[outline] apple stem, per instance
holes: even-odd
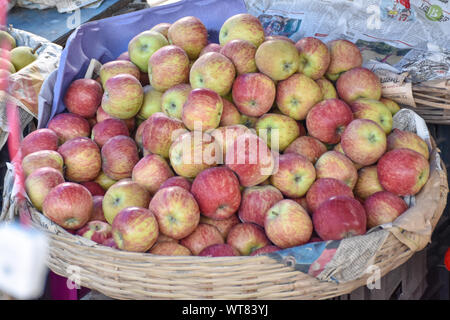
[[[35,54],[38,49],[42,46],[42,43],[40,43],[32,50],[32,54]]]

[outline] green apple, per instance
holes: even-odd
[[[128,47],[128,51],[130,59],[142,72],[148,72],[148,62],[153,53],[162,47],[169,44],[167,39],[160,33],[156,31],[149,31],[151,30],[142,32],[137,35],[129,42]]]
[[[275,81],[284,80],[294,74],[299,69],[299,54],[295,45],[290,42],[280,39],[276,39],[272,40],[266,41],[258,47],[255,56],[256,65],[259,71],[265,74]]]
[[[391,132],[393,125],[393,121],[392,114],[388,108],[384,104],[378,100],[372,99],[362,98],[356,100],[350,105],[356,119],[368,119],[373,121],[377,123],[384,131],[387,135]]]
[[[157,112],[161,112],[161,107],[162,97],[163,93],[157,90],[150,86],[144,86],[144,97],[142,105],[137,115],[137,119],[145,120],[149,118],[153,114]]]
[[[24,46],[20,46],[11,50],[11,62],[14,66],[15,70],[18,71],[36,60],[38,56],[34,53],[32,48]]]
[[[267,113],[259,118],[255,126],[257,133],[262,139],[266,141],[267,145],[271,148],[277,148],[273,143],[278,144],[278,150],[283,151],[289,146],[291,142],[295,140],[300,134],[299,128],[295,120],[287,116],[279,114],[271,113]]]
[[[222,26],[219,33],[219,41],[221,46],[223,46],[230,41],[238,39],[243,40],[250,41],[256,48],[264,42],[265,36],[264,30],[262,25],[258,18],[250,14],[242,13],[233,16],[227,19]]]
[[[184,103],[186,102],[190,92],[192,91],[192,87],[188,84],[179,84],[170,88],[164,92],[161,98],[161,109],[164,113],[170,117],[182,120],[182,112]]]

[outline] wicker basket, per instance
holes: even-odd
[[[327,299],[347,294],[366,284],[369,275],[364,275],[356,280],[338,284],[326,281],[320,281],[316,278],[295,269],[287,263],[283,263],[268,256],[226,257],[166,256],[121,251],[96,244],[89,240],[71,234],[56,225],[50,225],[42,219],[43,215],[27,203],[16,203],[7,203],[0,220],[9,220],[19,213],[30,214],[33,226],[49,235],[50,243],[50,257],[47,265],[55,273],[70,279],[72,274],[69,267],[78,266],[80,285],[100,292],[109,297],[119,299],[272,299],[276,300],[287,299]],[[382,276],[406,262],[416,252],[406,245],[395,233],[382,229],[374,232],[384,232],[388,234],[386,239],[374,257],[373,264],[379,267]],[[447,173],[441,161],[442,170],[438,172],[438,181],[432,189],[438,194],[435,198],[439,200],[430,220],[433,230],[446,206],[448,190]],[[420,241],[426,245],[430,238]],[[361,240],[368,235],[362,235]]]
[[[450,124],[450,79],[438,82],[442,85],[434,86],[432,81],[427,85],[415,85],[412,87],[414,100],[416,107],[409,107],[421,116],[427,123],[434,124],[442,124],[446,125]]]

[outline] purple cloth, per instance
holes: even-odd
[[[41,125],[45,127],[48,121],[56,115],[64,111],[65,107],[62,100],[65,92],[71,82],[76,79],[83,77],[88,67],[90,59],[94,58],[103,63],[113,60],[123,52],[127,50],[128,42],[137,34],[150,28],[159,23],[166,22],[171,23],[185,16],[194,16],[198,18],[204,23],[208,30],[210,42],[218,42],[218,36],[220,28],[227,18],[239,13],[247,12],[244,0],[182,0],[176,3],[142,10],[122,15],[86,23],[77,28],[70,36],[62,53],[56,81],[54,86],[52,107],[50,119],[45,119]]]

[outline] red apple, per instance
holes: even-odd
[[[79,79],[72,82],[65,93],[64,98],[64,104],[69,112],[80,115],[85,118],[89,118],[94,116],[101,102],[103,91],[101,85],[96,81],[92,79]]]
[[[119,180],[125,178],[130,178],[132,175],[132,170],[139,160],[138,150],[136,144],[132,138],[123,135],[119,135],[111,138],[105,143],[101,150],[102,166],[102,171],[111,178],[115,180]]]
[[[25,187],[27,194],[35,208],[41,211],[44,200],[47,195],[53,188],[62,183],[64,183],[64,178],[62,174],[59,170],[52,168],[48,167],[44,167],[36,170],[31,173],[25,180]]]
[[[320,238],[325,241],[330,240],[340,240],[349,237],[366,234],[366,213],[364,208],[358,200],[347,196],[337,196],[326,201],[320,205],[313,215],[313,222],[314,228]]]
[[[191,60],[197,59],[201,51],[208,43],[208,32],[205,26],[201,21],[201,20],[193,16],[186,16],[179,19],[172,23],[168,30],[168,38],[170,43],[177,46],[181,47],[185,51]]]
[[[122,60],[131,61],[129,57],[129,55],[128,51],[124,51],[126,52],[122,52],[116,59],[117,60]]]
[[[305,157],[294,153],[281,154],[279,158],[278,170],[270,178],[271,184],[277,188],[287,197],[303,197],[316,179],[316,171],[313,164]]]
[[[148,190],[152,195],[160,188],[161,184],[169,178],[173,177],[174,173],[165,159],[158,155],[151,154],[144,157],[136,164],[132,170],[132,179],[140,184]]]
[[[296,139],[284,150],[284,154],[293,153],[301,155],[306,157],[313,165],[321,155],[327,151],[327,146],[319,140],[313,137],[307,136],[301,136]]]
[[[70,139],[58,148],[58,152],[63,156],[65,167],[65,176],[68,180],[76,182],[84,182],[94,180],[100,172],[102,165],[102,161],[99,148],[91,139],[84,137]]]
[[[88,181],[86,182],[81,182],[80,184],[87,188],[93,196],[102,196],[105,194],[105,190],[103,189],[101,185],[94,181]]]
[[[377,100],[381,99],[381,85],[380,80],[377,75],[368,69],[361,67],[357,67],[345,72],[340,76],[336,83],[336,87],[339,97],[346,102],[350,103],[356,100],[356,99],[365,98]]]
[[[22,167],[25,177],[26,177],[34,171],[40,168],[46,167],[50,167],[56,169],[62,173],[63,173],[63,168],[64,162],[62,157],[57,151],[51,150],[41,150],[29,154],[22,158]]]
[[[147,252],[153,245],[155,243],[159,233],[157,220],[151,211],[145,208],[129,207],[120,211],[114,219],[112,226],[112,234],[118,248],[122,250],[137,252]]]
[[[347,157],[341,153],[336,151],[327,151],[318,159],[315,165],[317,178],[334,178],[342,181],[352,189],[353,189],[356,183],[358,177],[357,170],[352,161]]]
[[[93,197],[93,209],[90,220],[88,221],[95,221],[93,220],[107,222],[105,217],[103,211],[102,205],[104,196],[98,195],[94,196]]]
[[[48,124],[48,128],[52,130],[57,135],[58,139],[60,145],[64,143],[69,140],[80,137],[89,137],[91,133],[91,128],[89,122],[84,118],[78,115],[70,113],[63,113],[57,115],[50,120]]]
[[[193,195],[186,190],[177,186],[164,188],[156,192],[156,193],[150,202],[149,208],[156,216],[161,233],[175,239],[181,239],[187,236],[193,232],[199,224],[200,216],[200,211],[199,206]]]
[[[368,119],[373,121],[377,123],[384,131],[387,135],[391,132],[393,125],[393,120],[392,115],[388,108],[382,103],[378,100],[371,99],[365,98],[361,98],[351,102],[350,106],[352,109],[355,119]]]
[[[241,115],[239,111],[234,104],[226,99],[222,99],[223,105],[223,109],[220,121],[219,126],[223,127],[233,125],[240,124],[241,120]]]
[[[149,253],[157,255],[174,256],[191,256],[192,254],[189,249],[182,245],[178,243],[171,241],[167,241],[163,242],[158,242],[150,249]]]
[[[332,178],[320,178],[313,183],[311,187],[308,191],[306,195],[306,200],[309,208],[311,212],[315,212],[320,205],[327,200],[333,197],[338,196],[345,196],[354,197],[352,190],[346,184],[339,180]]]
[[[56,151],[58,148],[58,137],[56,133],[51,129],[41,128],[43,129],[38,129],[32,132],[25,137],[22,141],[20,146],[22,154],[22,158],[26,156],[37,151],[46,150],[51,150]]]
[[[230,245],[225,243],[223,244],[214,244],[203,249],[197,256],[216,257],[236,256],[240,255],[239,251]]]
[[[222,47],[220,53],[224,55],[232,61],[236,68],[237,75],[248,73],[258,72],[255,61],[256,46],[250,42],[245,40],[240,39],[236,39],[228,42]]]
[[[220,220],[214,219],[207,217],[202,214],[200,218],[200,223],[204,223],[209,224],[216,227],[219,231],[223,237],[224,241],[225,240],[229,232],[234,225],[241,223],[240,219],[238,218],[237,214],[233,214],[228,218]]]
[[[254,251],[249,255],[252,256],[258,256],[264,254],[281,250],[282,249],[274,245],[267,245]]]
[[[107,80],[112,77],[121,74],[128,74],[135,77],[136,79],[140,80],[141,73],[138,67],[130,61],[118,59],[108,62],[102,65],[100,69],[100,77],[103,88]]]
[[[226,167],[215,167],[204,170],[197,175],[192,184],[191,191],[198,203],[202,214],[208,217],[219,220],[228,218],[238,210],[241,200],[241,195],[239,185],[239,181],[232,171]]]
[[[331,58],[330,53],[327,46],[320,40],[316,38],[312,37],[305,37],[296,42],[295,46],[299,52],[299,56],[300,60],[299,65],[298,72],[303,74],[315,80],[321,78],[326,72],[330,63]]]
[[[223,109],[223,105],[222,98],[215,91],[204,88],[198,88],[200,89],[195,89],[190,92],[182,110],[182,120],[184,124],[189,130],[204,131],[217,128],[220,122]]]
[[[78,230],[77,229],[76,235],[86,238],[100,244],[102,244],[108,239],[112,237],[112,230],[111,226],[107,223],[102,221],[90,220],[85,226]]]
[[[280,248],[286,248],[298,246],[308,242],[313,231],[313,225],[310,217],[304,208],[294,201],[289,199],[280,201],[270,208],[268,210],[265,218],[264,229],[270,241]]]
[[[220,44],[216,43],[210,43],[204,47],[201,51],[199,55],[199,57],[209,52],[215,52],[220,53],[221,49],[222,48]]]
[[[97,144],[101,149],[105,143],[111,138],[120,135],[129,136],[129,131],[127,126],[123,120],[110,118],[112,119],[106,119],[102,121],[97,123],[92,129],[91,137]]]
[[[372,228],[376,226],[392,222],[399,216],[408,209],[406,202],[400,197],[392,193],[385,191],[381,191],[373,194],[366,199],[364,203],[364,207],[366,211],[367,219],[367,227]]]
[[[214,155],[216,156],[217,163],[223,163],[226,157],[226,153],[228,149],[232,148],[235,141],[239,136],[245,133],[252,133],[245,125],[235,124],[237,125],[232,125],[228,126],[220,127],[211,131],[211,136],[215,138],[216,146],[222,153],[218,152]]]
[[[340,141],[342,132],[344,131],[346,127],[353,119],[353,114],[351,109],[344,101],[337,99],[328,99],[318,103],[311,109],[306,118],[306,126],[309,134],[324,143],[331,144],[335,144]]]
[[[116,249],[118,249],[117,245],[114,240],[114,238],[112,238],[112,235],[111,237],[105,240],[102,244],[102,245],[110,247]]]
[[[159,188],[160,189],[168,187],[177,186],[181,187],[189,191],[191,190],[191,182],[186,178],[179,176],[174,176],[169,178],[162,183]]]
[[[160,33],[167,38],[168,36],[168,29],[169,29],[171,25],[170,23],[162,22],[164,23],[160,23],[154,26],[149,30],[154,31],[155,31]]]
[[[399,148],[407,148],[421,153],[428,161],[429,157],[429,151],[427,143],[421,138],[413,132],[397,129],[393,129],[393,131],[388,135],[387,140],[387,149],[388,151]]]
[[[404,148],[399,148],[387,152],[379,159],[377,166],[377,172],[380,183],[385,190],[393,193],[399,196],[414,195],[418,193],[428,180],[430,171],[429,163],[423,155],[415,151]]]
[[[278,189],[271,185],[266,185],[264,186],[256,186],[245,188],[242,194],[242,199],[238,214],[241,221],[244,222],[251,222],[256,224],[264,228],[264,223],[265,217],[267,210],[275,204],[283,199],[283,195]]]
[[[66,229],[72,230],[76,230],[81,228],[89,221],[93,207],[93,201],[92,196],[88,190],[80,184],[70,182],[66,182],[58,185],[52,189],[45,198],[43,205],[43,214],[58,225]]]
[[[237,249],[241,255],[250,255],[254,251],[267,245],[271,244],[265,233],[263,228],[255,224],[251,223],[241,223],[234,226],[229,232],[226,241],[226,243]]]
[[[97,111],[96,117],[97,123],[101,122],[107,119],[112,119],[110,118],[119,119],[112,116],[105,112],[101,106],[100,106]],[[135,118],[133,116],[132,118],[126,119],[120,119],[125,122],[129,131],[129,132],[133,132],[134,129],[136,124],[135,122]]]
[[[224,243],[224,240],[218,229],[214,226],[208,224],[200,223],[194,231],[186,237],[180,240],[180,244],[186,247],[191,251],[193,255],[197,255],[205,248],[211,245]]]
[[[354,43],[344,39],[336,39],[338,40],[333,40],[327,43],[330,53],[330,63],[327,70],[326,75],[327,78],[333,81],[337,80],[341,73],[356,67],[361,67],[363,60],[360,50]]]
[[[275,171],[276,163],[275,155],[271,151],[263,140],[257,136],[251,133],[247,133],[238,136],[232,145],[227,150],[225,160],[226,166],[227,166],[236,173],[242,186],[247,187],[257,185],[266,180]]]
[[[309,207],[307,201],[306,196],[302,196],[304,197],[296,198],[289,198],[294,201],[303,207],[304,210],[310,215],[312,215],[312,211]]]

